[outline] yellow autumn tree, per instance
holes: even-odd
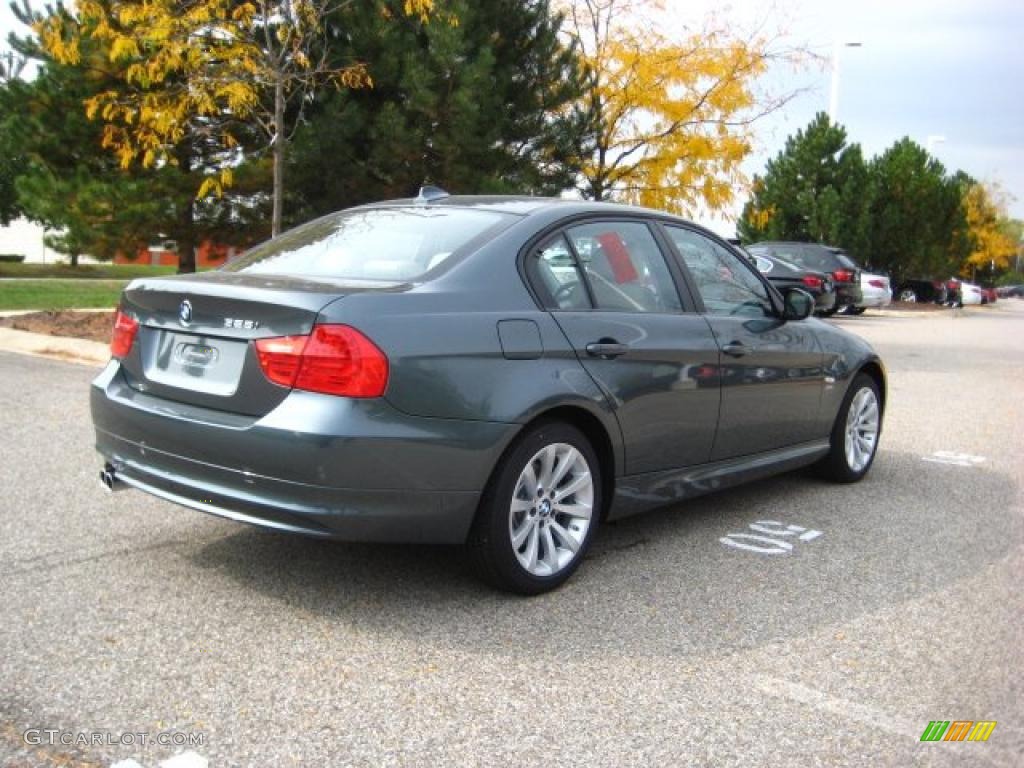
[[[598,200],[614,199],[686,214],[700,207],[718,211],[729,205],[746,180],[739,167],[752,148],[751,126],[760,118],[784,105],[794,93],[771,97],[757,91],[754,84],[774,61],[800,62],[803,51],[778,47],[778,38],[758,33],[740,37],[712,17],[700,30],[675,36],[666,31],[667,10],[654,0],[566,0],[563,4],[575,42],[591,74],[586,106],[597,115],[600,127],[592,157],[585,165],[580,190],[585,197]]]
[[[979,269],[1005,269],[1017,252],[1017,244],[1008,233],[1005,225],[1007,217],[1007,202],[1005,194],[999,186],[991,184],[973,183],[968,187],[964,197],[963,205],[970,246],[970,252],[961,269],[963,276],[971,276]]]
[[[214,172],[207,173],[195,197],[218,192],[232,183],[233,152],[238,145],[240,127],[255,124],[264,132],[273,155],[273,235],[281,230],[284,160],[289,136],[285,118],[289,105],[301,105],[314,89],[331,83],[343,88],[371,85],[368,70],[362,61],[339,64],[328,61],[322,41],[328,16],[353,0],[197,0],[185,4],[176,0],[77,0],[75,12],[53,13],[35,24],[43,48],[61,64],[78,64],[82,39],[89,36],[103,44],[125,87],[96,94],[84,104],[90,117],[104,121],[103,144],[117,154],[122,166],[189,163],[186,144],[200,142],[221,159]],[[426,19],[433,9],[433,0],[404,0],[404,13]],[[368,13],[377,7],[368,3]]]

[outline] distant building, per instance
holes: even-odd
[[[140,248],[133,259],[126,254],[118,253],[114,259],[114,264],[150,264],[156,266],[177,266],[179,262],[178,244],[173,240],[160,240],[147,247]],[[226,246],[213,243],[209,241],[203,241],[197,249],[196,254],[196,268],[217,268],[234,255],[239,250],[232,246]]]
[[[0,227],[0,254],[24,255],[26,263],[32,263],[55,262],[64,257],[45,246],[44,239],[45,230],[42,226],[23,218],[19,218],[11,222],[10,226]]]
[[[19,218],[6,227],[0,226],[0,254],[25,255],[25,263],[52,263],[69,260],[67,256],[47,247],[44,240],[47,230],[42,226],[23,218]],[[148,264],[166,266],[178,266],[178,246],[174,240],[161,239],[146,247],[140,248],[133,258],[119,252],[114,259],[114,264]],[[240,250],[236,247],[216,244],[205,240],[197,249],[196,264],[198,268],[213,268],[221,265]],[[96,263],[95,259],[85,255],[79,258],[79,263]]]

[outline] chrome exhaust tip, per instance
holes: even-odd
[[[112,465],[108,464],[99,472],[99,479],[103,487],[106,491],[111,492],[122,489],[126,486],[117,478],[115,469]]]

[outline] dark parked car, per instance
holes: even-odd
[[[795,265],[770,255],[767,249],[757,247],[756,252],[748,250],[750,257],[757,268],[777,289],[782,290],[789,287],[801,288],[811,294],[815,300],[815,311],[821,314],[831,314],[836,304],[836,296],[835,287],[831,279],[827,274]]]
[[[884,369],[867,342],[809,316],[814,302],[800,289],[775,290],[735,249],[702,228],[670,215],[632,207],[557,200],[447,196],[439,193],[342,211],[301,226],[250,250],[216,272],[135,280],[124,290],[114,330],[111,361],[91,386],[91,406],[106,487],[134,487],[187,507],[276,530],[355,541],[466,543],[481,574],[500,587],[532,594],[558,586],[578,567],[600,523],[756,478],[812,464],[833,481],[854,482],[868,473],[878,445],[886,390]]]
[[[948,299],[948,292],[946,283],[940,280],[910,279],[899,283],[893,293],[893,300],[910,303],[930,303],[945,304]]]
[[[996,288],[996,293],[999,298],[1024,298],[1024,285],[1010,285],[1008,286],[1001,286]]]
[[[796,266],[826,274],[833,282],[836,296],[834,306],[823,313],[830,315],[843,308],[861,303],[862,295],[860,284],[860,267],[840,248],[814,243],[784,242],[760,242],[749,246],[748,251],[755,255],[770,256]]]

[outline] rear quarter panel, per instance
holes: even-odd
[[[521,236],[503,236],[435,280],[402,294],[362,294],[345,297],[323,308],[318,322],[347,323],[363,331],[389,358],[390,374],[385,397],[394,408],[412,415],[439,418],[524,424],[552,408],[568,406],[584,409],[600,421],[613,444],[617,474],[623,470],[622,443],[619,426],[605,396],[579,362],[566,337],[549,313],[539,309],[527,290],[516,266],[516,255],[534,229],[523,227]],[[514,359],[507,359],[499,337],[498,323],[507,320],[528,321],[537,327],[540,348],[533,355],[517,352]]]

